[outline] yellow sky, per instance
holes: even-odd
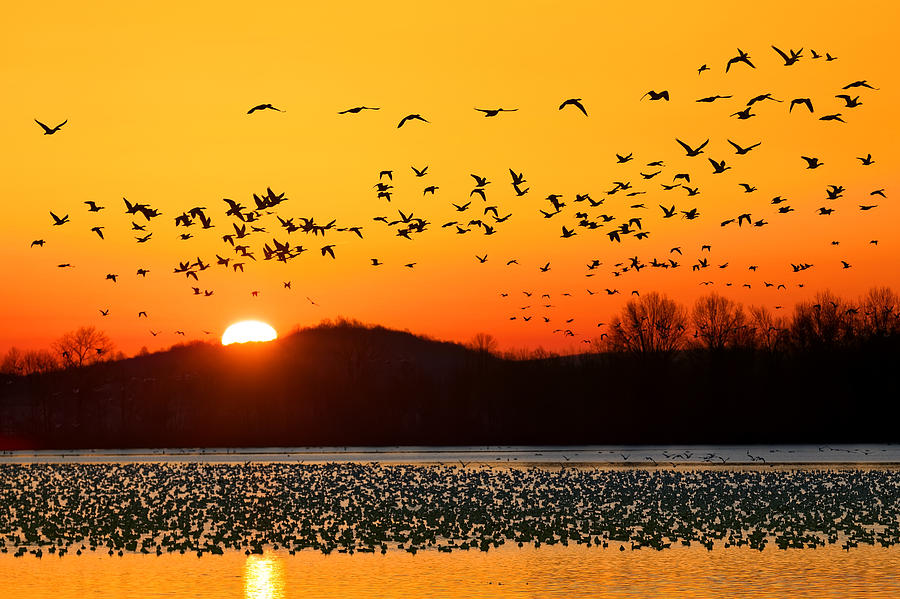
[[[422,3],[250,4],[162,2],[140,6],[124,3],[10,5],[0,34],[0,128],[4,133],[0,187],[6,214],[0,226],[1,346],[43,347],[61,333],[86,323],[98,325],[125,351],[171,345],[177,328],[196,338],[246,316],[265,320],[281,331],[341,315],[462,341],[479,331],[493,332],[505,346],[568,347],[574,343],[550,332],[571,316],[578,339],[593,336],[632,289],[665,291],[687,302],[712,287],[746,303],[789,304],[825,287],[852,297],[875,283],[900,287],[896,191],[898,81],[893,30],[900,16],[896,3],[755,3],[738,12],[716,3],[638,3],[616,6],[593,2],[461,3],[437,7]],[[171,271],[179,260],[234,254],[220,239],[231,227],[223,196],[248,204],[268,186],[288,195],[277,214],[362,226],[365,239],[329,231],[326,241],[294,232],[289,239],[311,250],[288,264],[252,262],[242,276],[216,266],[194,283]],[[572,226],[579,211],[642,217],[650,238],[611,244],[602,229],[560,240],[561,225]],[[484,204],[514,215],[489,238],[477,231],[458,236],[439,225],[460,218],[481,218]],[[632,256],[666,258],[672,246],[683,246],[682,268],[612,275],[614,264]],[[159,208],[150,243],[136,245],[121,197]],[[372,217],[397,215],[399,209],[431,221],[428,231],[407,242]],[[216,227],[181,241],[171,219],[193,206],[206,206]],[[742,122],[729,115],[766,91],[781,99],[812,97],[815,115],[767,101],[753,106],[756,117]],[[649,193],[629,199],[613,194],[600,209],[572,202],[575,192],[603,198],[616,180]],[[857,89],[864,105],[849,110],[833,97],[843,85],[864,78],[880,90]],[[469,172],[489,177],[487,204],[475,197],[468,212],[458,214],[450,203],[464,204],[473,185]],[[816,216],[829,183],[848,189],[831,217]],[[677,172],[690,172],[700,196],[659,189]],[[719,222],[745,211],[771,223],[763,228],[719,228]],[[392,203],[374,197],[381,169],[395,170]],[[711,262],[730,267],[691,273],[702,243],[713,245]],[[660,203],[702,212],[698,220],[661,219]],[[568,206],[551,220],[540,217],[548,194],[561,193]],[[288,237],[269,216],[265,233],[247,238],[252,246]],[[798,64],[785,68],[771,46],[806,49]],[[738,46],[748,52],[757,68],[723,68]],[[515,198],[507,169],[524,172],[531,192]],[[696,144],[711,138],[705,154],[687,159],[673,138]],[[796,212],[780,216],[768,202],[775,194],[788,197]],[[590,116],[556,106],[571,96],[582,98]],[[762,145],[745,156],[735,156],[726,139]],[[664,172],[651,181],[640,180],[652,160],[665,160]],[[378,112],[338,116],[337,111],[357,105],[379,106]],[[649,89],[670,91],[671,102],[639,100]],[[733,169],[713,177],[707,157],[726,160]],[[69,119],[59,133],[44,137],[34,118],[51,125]],[[522,290],[551,294],[552,309],[522,295]],[[245,114],[251,106],[269,102],[286,111]],[[420,113],[431,122],[395,126],[408,113]],[[789,262],[815,263],[801,278],[790,273]],[[472,108],[519,108],[487,119]],[[70,215],[71,223],[52,228],[49,211]],[[800,155],[820,157],[826,166],[808,171]],[[788,293],[763,289],[763,280],[789,283]],[[317,248],[333,242],[339,259],[321,258]],[[820,115],[841,111],[847,124],[818,121]],[[709,105],[694,100],[713,93],[735,96]],[[584,277],[591,257],[604,262],[594,278]],[[809,59],[810,48],[839,57],[831,62]],[[615,164],[616,153],[635,153],[633,163]],[[415,179],[410,167],[428,164],[428,176]],[[871,152],[876,164],[863,168],[855,158]],[[198,285],[216,295],[194,298],[190,286]],[[107,207],[98,214],[87,213],[86,199]],[[609,287],[621,289],[618,296],[586,294]],[[426,184],[440,186],[435,197],[421,195]],[[868,196],[876,188],[886,188],[887,200]],[[138,266],[151,269],[146,280],[134,276]],[[118,284],[103,280],[107,272],[121,275]],[[103,242],[89,229],[104,225]],[[34,238],[47,241],[43,248],[28,247]],[[740,181],[759,187],[745,195]],[[880,206],[861,213],[859,203]]]

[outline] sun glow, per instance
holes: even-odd
[[[223,345],[228,345],[234,343],[257,342],[270,341],[277,338],[277,333],[274,328],[264,322],[249,320],[240,322],[230,325],[223,334],[221,341]]]

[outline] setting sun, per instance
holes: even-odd
[[[234,343],[257,342],[270,341],[277,338],[277,333],[274,328],[263,322],[249,320],[251,321],[243,321],[233,324],[226,329],[222,336],[222,345],[228,345]]]

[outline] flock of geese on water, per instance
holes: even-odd
[[[173,216],[178,241],[187,242],[202,232],[215,228],[223,246],[211,257],[198,257],[192,245],[185,245],[185,257],[172,270],[187,280],[192,296],[211,298],[216,291],[200,283],[203,272],[216,267],[239,273],[255,262],[273,260],[287,263],[308,251],[325,259],[338,259],[343,244],[331,240],[338,234],[360,241],[367,226],[381,226],[405,243],[428,231],[443,231],[456,236],[499,234],[515,214],[495,199],[489,175],[470,173],[474,184],[467,198],[449,200],[450,218],[432,220],[419,212],[436,212],[441,187],[430,179],[429,164],[410,166],[412,180],[422,180],[421,195],[428,203],[413,208],[395,207],[394,169],[381,170],[373,186],[375,200],[380,201],[383,212],[370,218],[373,224],[353,223],[338,225],[336,218],[286,216],[281,205],[289,198],[270,189],[252,196],[252,204],[224,198],[226,223],[213,222],[212,209],[194,205]],[[739,170],[741,157],[761,150],[762,141],[722,139],[722,144],[710,146],[710,138],[685,141],[677,137],[672,144],[698,164],[691,172],[667,172],[664,156],[643,161],[635,173],[628,169],[638,162],[633,151],[617,153],[612,167],[621,173],[601,194],[585,192],[567,198],[557,193],[547,194],[537,212],[546,220],[559,223],[560,239],[595,233],[615,244],[630,238],[640,242],[655,233],[650,227],[674,218],[691,221],[701,218],[702,208],[695,198],[701,195],[698,168],[709,167],[712,177]],[[872,211],[888,196],[884,188],[853,190],[855,207],[838,201],[851,191],[840,184],[827,185],[814,206],[805,206],[780,195],[759,202],[759,186],[744,181],[736,183],[736,193],[755,201],[752,210],[739,210],[718,225],[751,231],[801,210],[832,218],[843,210]],[[686,259],[687,246],[676,245],[664,256],[633,256],[607,266],[607,282],[585,288],[588,295],[613,296],[621,293],[615,281],[627,273],[639,273],[643,268],[674,270],[688,267],[702,278],[699,285],[715,285],[715,277],[705,273],[735,269],[728,260],[714,262],[710,243],[700,243],[694,258]],[[814,114],[823,103],[829,107],[819,120],[840,126],[851,111],[865,105],[860,96],[879,89],[862,78],[836,87],[832,98],[779,98],[767,91],[754,95],[729,116],[744,121],[762,114],[764,106],[785,103],[792,118],[803,118],[795,112]],[[550,324],[554,333],[575,337],[573,318],[549,316],[554,307],[550,294],[524,289],[524,296],[540,298],[540,304],[520,306],[509,320]],[[154,242],[152,226],[163,213],[150,204],[123,199],[125,214],[131,217],[130,230],[137,244]],[[509,167],[511,194],[521,208],[530,207],[522,198],[532,191],[525,174]],[[725,72],[757,68],[748,52],[739,51],[725,63]],[[783,51],[772,45],[784,67],[792,67],[805,58],[804,49]],[[568,98],[559,105],[559,110],[573,110],[589,117],[588,104],[581,98]],[[798,169],[815,170],[826,165],[819,156],[797,155]],[[430,121],[419,113],[403,115],[396,128],[427,125]],[[639,101],[670,102],[669,90],[649,90]],[[585,260],[585,277],[601,274],[602,259],[592,256]],[[70,214],[65,210],[49,211],[53,228],[70,224]],[[801,259],[785,265],[785,273],[801,273],[816,266]],[[380,109],[376,106],[360,105],[337,112],[345,118]],[[694,100],[706,104],[734,102],[732,94],[716,94]],[[323,240],[310,249],[292,240],[294,232]],[[486,118],[496,118],[517,108],[475,108]],[[803,282],[763,280],[764,287],[778,291]],[[247,115],[284,110],[268,102],[251,107]],[[93,200],[85,201],[87,213],[95,217],[107,207]],[[535,274],[549,272],[556,266],[552,259],[532,266]],[[37,120],[45,135],[57,135],[68,120],[51,127]],[[862,168],[876,164],[871,152],[854,158]],[[90,232],[105,241],[107,225],[91,223]],[[473,256],[473,264],[484,264],[495,259],[486,251]],[[148,265],[137,265],[132,276],[146,278],[152,271]],[[506,267],[524,267],[514,255],[501,258]],[[373,269],[388,266],[378,255],[366,260]],[[812,51],[810,59],[831,62],[837,57]],[[126,273],[103,273],[104,279],[114,284]],[[412,270],[418,263],[412,259],[396,266]],[[853,267],[846,259],[834,259],[842,270]],[[31,241],[31,247],[41,247],[50,242],[42,238]],[[760,266],[750,263],[739,268],[756,273]],[[292,282],[285,279],[278,288],[291,291]],[[100,307],[101,317],[110,316],[110,307]],[[77,266],[69,262],[57,264],[62,270]],[[148,318],[148,310],[140,310],[136,318]],[[739,288],[752,288],[756,282],[743,282]],[[705,64],[697,70],[700,76],[710,68]],[[262,291],[253,288],[249,294],[257,298]],[[664,198],[646,202],[640,196]],[[588,335],[581,334],[582,342],[592,342]],[[841,240],[831,240],[831,246],[840,246]],[[630,289],[630,295],[640,295],[639,289]],[[511,292],[503,291],[500,296],[508,299]],[[877,247],[877,238],[866,242]],[[161,331],[149,329],[154,338]]]
[[[349,553],[487,550],[506,544],[535,546],[576,544],[618,551],[659,550],[681,545],[707,548],[808,549],[832,545],[849,550],[862,544],[891,548],[900,541],[900,471],[873,469],[655,469],[609,469],[561,466],[545,467],[470,465],[290,464],[251,462],[232,464],[207,463],[62,464],[0,465],[0,552],[17,557],[99,553],[122,556],[127,553],[216,555],[235,551],[251,554],[272,550],[293,553],[304,550]]]

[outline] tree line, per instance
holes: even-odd
[[[872,339],[891,337],[900,333],[900,297],[889,287],[874,287],[855,300],[840,297],[828,290],[817,293],[813,299],[797,303],[790,314],[763,306],[744,306],[740,303],[714,292],[701,296],[689,308],[661,293],[653,292],[631,298],[609,322],[607,331],[590,341],[590,353],[621,352],[645,355],[669,355],[677,351],[702,349],[719,352],[728,349],[747,349],[773,351],[800,351],[854,346]],[[106,334],[92,326],[84,326],[60,336],[48,349],[26,350],[10,347],[0,364],[0,374],[25,375],[86,366],[101,362],[126,358]],[[478,333],[465,345],[479,355],[519,359],[538,359],[556,356],[541,349],[522,351],[499,352],[497,339],[488,333]],[[345,325],[362,326],[353,320],[339,320]],[[143,347],[138,355],[149,353]]]

